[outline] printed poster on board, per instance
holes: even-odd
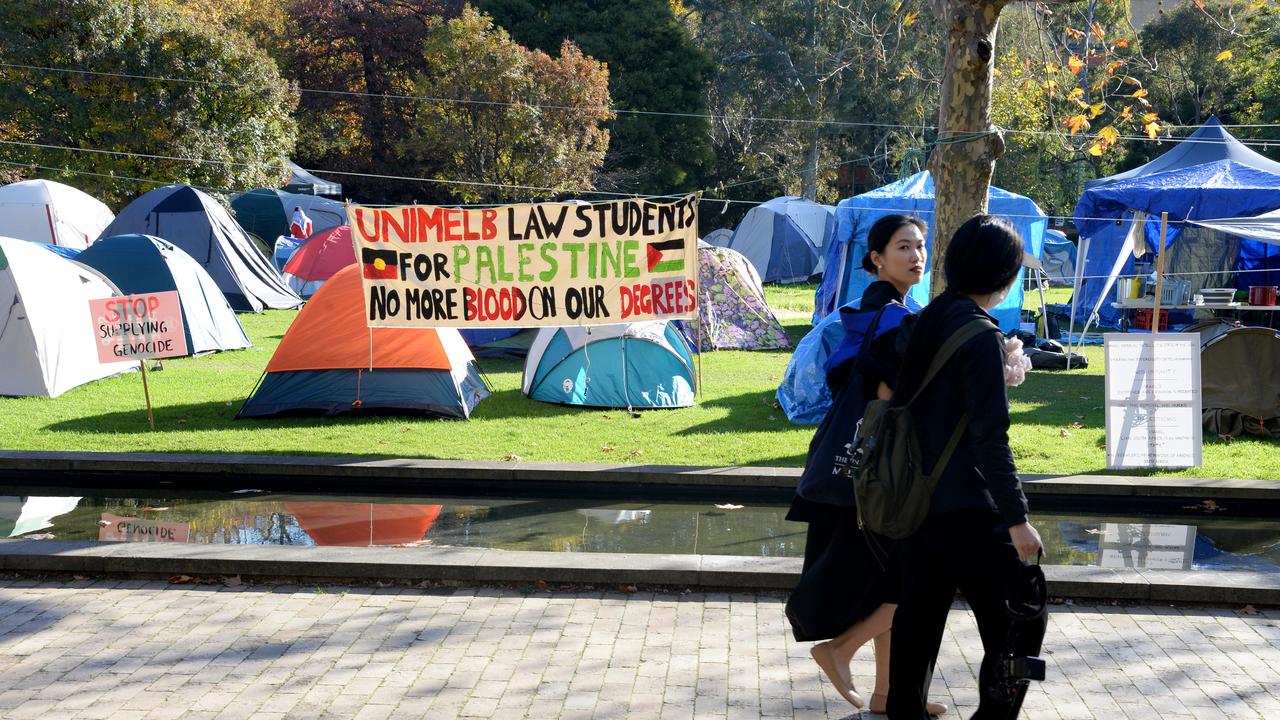
[[[1179,333],[1134,334],[1110,333],[1104,335],[1106,406],[1106,444],[1108,468],[1181,468],[1202,466],[1202,436],[1200,335]]]
[[[693,317],[696,310],[698,195],[692,194],[671,202],[635,199],[598,203],[547,203],[508,205],[488,208],[453,208],[421,205],[374,208],[350,204],[347,212],[363,282],[366,317],[369,327],[525,327],[590,325]]]

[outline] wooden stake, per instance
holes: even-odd
[[[139,361],[140,368],[144,387],[144,394],[146,401],[147,410],[150,428],[151,431],[155,431],[155,424],[152,403],[149,394],[149,388],[147,378],[147,371],[145,365],[146,360],[144,359]]]
[[[700,271],[701,253],[697,246],[697,240],[695,240],[695,247],[694,278],[695,288],[694,295],[696,300],[694,312],[694,320],[697,329],[696,336],[696,351],[697,355],[696,366],[696,381],[697,385],[696,392],[697,397],[703,398],[702,358],[703,350],[701,343],[703,329],[701,308],[703,301],[701,294]]]
[[[1161,220],[1160,235],[1157,258],[1156,283],[1152,313],[1151,328],[1152,333],[1159,332],[1162,297],[1163,278],[1167,230],[1168,212],[1161,212]]]

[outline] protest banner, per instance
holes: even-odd
[[[145,359],[186,356],[188,350],[179,294],[175,291],[169,291],[89,300],[90,310],[100,362],[114,362],[124,360],[137,360],[141,371],[150,427],[154,430],[154,418],[147,379]]]
[[[632,199],[601,203],[539,203],[480,208],[451,208],[432,206],[348,207],[348,219],[363,280],[366,317],[370,327],[526,327],[587,325],[694,317],[696,307],[698,195],[688,195],[672,202]]]

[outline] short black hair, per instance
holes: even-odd
[[[867,272],[873,275],[877,273],[877,269],[870,256],[871,252],[883,253],[893,235],[900,229],[913,224],[920,230],[922,235],[928,236],[928,227],[921,219],[901,214],[889,214],[881,217],[873,224],[868,233],[867,240],[868,252],[864,254],[862,261],[862,268]]]
[[[960,293],[976,295],[988,295],[1004,289],[1011,285],[1022,266],[1024,243],[1017,230],[1007,221],[991,215],[975,215],[957,229],[945,251],[944,272],[949,289]]]

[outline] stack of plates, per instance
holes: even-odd
[[[1233,299],[1236,291],[1234,288],[1203,288],[1198,293],[1203,297],[1205,305],[1230,305]]]

